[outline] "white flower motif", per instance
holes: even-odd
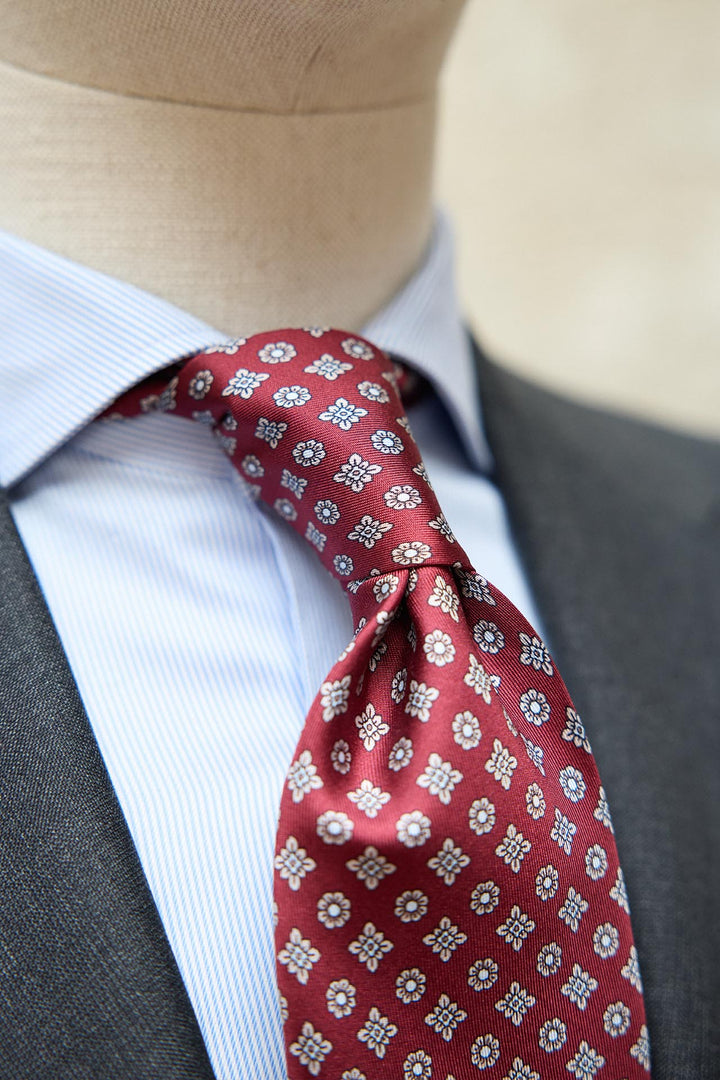
[[[471,862],[470,857],[463,852],[461,847],[457,846],[451,838],[446,838],[443,842],[442,848],[427,863],[428,868],[435,871],[437,876],[442,878],[445,885],[452,886],[460,872]]]
[[[309,326],[301,328],[307,333],[314,338],[319,338],[329,331],[330,328],[326,326],[322,327],[318,326]]]
[[[394,912],[395,916],[399,918],[403,923],[416,922],[420,920],[427,912],[428,908],[428,897],[420,890],[415,889],[406,891],[396,898]]]
[[[319,465],[322,460],[326,457],[326,453],[324,445],[321,441],[314,439],[309,439],[297,443],[292,452],[293,457],[296,463],[304,467],[311,467]]]
[[[288,941],[278,955],[279,962],[286,966],[290,974],[294,974],[302,985],[306,985],[314,964],[319,961],[321,955],[318,949],[312,946],[310,939],[303,938],[301,931],[297,928],[293,928]]]
[[[512,981],[506,995],[495,1004],[495,1009],[499,1012],[515,1026],[520,1026],[528,1010],[535,1005],[536,999],[516,981]]]
[[[359,423],[362,418],[367,415],[368,411],[362,407],[356,406],[343,397],[339,397],[333,404],[329,405],[327,409],[317,416],[319,420],[329,422],[343,431],[350,431],[354,424]]]
[[[485,770],[493,776],[506,791],[510,788],[513,774],[517,766],[517,760],[502,744],[498,738],[493,740],[493,752],[485,764]]]
[[[353,1067],[352,1069],[344,1071],[341,1076],[341,1080],[367,1080],[366,1075],[360,1071],[357,1067]]]
[[[351,915],[351,903],[342,892],[325,892],[317,902],[317,919],[328,929],[333,929],[345,926]]]
[[[391,523],[381,523],[378,519],[374,519],[370,514],[366,514],[361,517],[360,521],[356,523],[350,533],[346,534],[348,539],[356,541],[369,550],[373,548],[378,541],[382,538],[383,534],[389,531],[393,527]]]
[[[530,637],[522,632],[518,634],[522,648],[519,657],[521,663],[527,666],[532,666],[534,670],[542,670],[549,676],[553,676],[553,668],[550,655],[544,643],[536,636]]]
[[[535,881],[536,893],[539,898],[544,901],[554,898],[558,889],[559,879],[559,875],[557,870],[551,863],[539,869]]]
[[[389,757],[388,766],[392,771],[397,772],[409,764],[414,752],[411,740],[405,737],[401,737],[395,744],[390,752]]]
[[[608,1005],[603,1015],[603,1025],[605,1030],[611,1037],[616,1038],[626,1034],[630,1026],[631,1016],[630,1010],[623,1002],[619,1001]]]
[[[290,1044],[290,1053],[299,1058],[301,1064],[307,1068],[309,1073],[313,1076],[318,1076],[323,1062],[333,1047],[332,1043],[324,1038],[321,1032],[315,1030],[313,1024],[307,1021],[303,1024],[302,1032],[296,1041]]]
[[[454,740],[462,749],[467,750],[473,749],[479,745],[481,738],[481,732],[478,718],[470,710],[466,710],[455,715],[452,724],[452,728]]]
[[[594,818],[602,823],[614,835],[614,829],[604,788],[600,785],[598,804],[593,813]]]
[[[399,437],[388,430],[380,429],[370,436],[370,440],[373,447],[376,451],[386,455],[399,455],[404,449],[404,445]]]
[[[339,360],[335,358],[329,353],[325,353],[308,366],[303,369],[305,373],[316,374],[331,382],[336,381],[338,377],[342,375],[346,372],[352,370],[353,365]]]
[[[468,985],[474,990],[479,992],[490,989],[497,980],[499,971],[498,965],[490,958],[476,960],[468,970]]]
[[[215,432],[216,439],[224,451],[231,457],[234,455],[237,445],[237,439],[233,437],[225,435],[216,429]]]
[[[308,856],[305,848],[299,847],[297,839],[293,836],[289,836],[285,845],[275,857],[274,865],[283,880],[287,880],[290,889],[294,891],[299,890],[303,879],[316,868],[316,862]]]
[[[375,354],[374,350],[365,342],[356,338],[350,337],[341,342],[341,347],[346,354],[355,359],[370,360],[374,358]]]
[[[571,766],[567,766],[560,771],[559,776],[559,781],[565,795],[571,802],[576,803],[585,797],[586,785],[582,773],[578,770]]]
[[[453,768],[451,761],[445,761],[436,753],[431,753],[424,771],[417,779],[416,783],[423,788],[427,789],[431,795],[436,796],[443,805],[449,805],[455,787],[463,780],[463,775],[460,771]]]
[[[284,342],[278,342],[276,343],[268,343],[257,352],[257,356],[260,361],[267,364],[274,364],[290,362],[297,354],[295,349],[291,344]]]
[[[398,511],[414,509],[420,505],[422,500],[417,489],[408,484],[392,486],[383,496],[385,504],[390,508]]]
[[[328,1010],[335,1018],[339,1019],[351,1014],[356,1005],[356,988],[347,979],[343,978],[330,983],[326,992],[326,1001]]]
[[[455,656],[455,647],[450,636],[441,630],[437,629],[425,635],[423,647],[428,662],[440,667],[452,662]]]
[[[313,509],[316,516],[321,523],[325,525],[335,525],[340,518],[340,512],[336,503],[328,499],[318,500]]]
[[[325,545],[327,541],[327,537],[312,522],[308,522],[308,525],[305,529],[305,540],[309,540],[310,542],[317,551],[325,551]]]
[[[424,563],[430,558],[432,553],[430,547],[426,544],[419,541],[405,542],[400,544],[392,550],[391,555],[394,562],[404,566],[417,565]]]
[[[429,527],[437,531],[451,544],[455,543],[456,539],[446,518],[443,513],[439,513],[436,517],[428,522]]]
[[[432,1074],[432,1058],[422,1050],[418,1050],[411,1053],[405,1060],[403,1064],[403,1080],[431,1080]]]
[[[380,787],[374,785],[370,779],[363,779],[358,787],[347,794],[347,798],[357,805],[358,809],[364,812],[368,818],[372,819],[376,817],[378,813],[391,797],[390,793],[382,791]]]
[[[566,707],[566,723],[561,736],[565,741],[573,742],[576,747],[584,749],[587,753],[591,753],[591,747],[586,735],[584,726],[576,711],[570,707]]]
[[[351,675],[347,674],[339,680],[328,681],[323,683],[320,691],[323,721],[331,721],[335,716],[347,712],[347,704],[350,692]]]
[[[574,1057],[567,1064],[566,1069],[578,1080],[592,1080],[606,1063],[604,1058],[583,1039]]]
[[[348,743],[344,740],[339,740],[335,742],[330,754],[331,762],[334,769],[342,775],[345,775],[350,771],[352,756]]]
[[[605,923],[596,927],[593,937],[593,946],[595,953],[603,959],[609,959],[615,955],[619,946],[619,933],[612,923]]]
[[[431,948],[434,954],[438,954],[443,962],[449,961],[458,947],[467,941],[467,935],[461,931],[447,916],[443,916],[438,925],[433,931],[422,938],[423,942]]]
[[[575,934],[578,930],[582,916],[589,908],[589,903],[571,886],[568,890],[567,896],[558,912],[558,916]]]
[[[396,867],[388,861],[386,857],[380,854],[374,846],[370,845],[365,848],[363,853],[355,859],[350,860],[345,864],[348,869],[355,874],[359,881],[363,882],[368,889],[374,890],[385,877],[395,872]]]
[[[495,824],[496,819],[495,806],[489,799],[483,797],[473,802],[469,810],[469,825],[472,831],[478,835],[482,835],[491,831]]]
[[[490,914],[497,906],[499,902],[500,892],[499,886],[494,881],[480,882],[474,889],[471,896],[470,905],[471,910],[480,916]]]
[[[211,346],[203,350],[203,354],[215,354],[234,355],[240,348],[246,344],[247,338],[237,338],[220,345]]]
[[[555,974],[560,970],[562,959],[562,951],[560,947],[557,943],[553,942],[544,946],[538,955],[537,964],[537,971],[544,977],[549,977]]]
[[[484,1070],[493,1066],[499,1058],[500,1052],[500,1047],[499,1040],[491,1034],[487,1034],[476,1038],[471,1047],[471,1062],[480,1070]]]
[[[641,1027],[639,1036],[637,1042],[630,1048],[630,1053],[646,1071],[650,1071],[650,1057],[649,1036],[647,1026],[643,1024]]]
[[[260,417],[257,424],[254,436],[267,442],[272,449],[276,449],[288,426],[285,422],[271,421],[264,417]]]
[[[432,706],[439,696],[439,690],[433,687],[429,687],[423,682],[411,680],[407,702],[404,711],[426,723],[429,719]]]
[[[526,792],[526,806],[527,812],[533,820],[538,820],[544,816],[546,805],[543,792],[537,783],[531,783]]]
[[[520,735],[528,757],[532,763],[540,772],[545,777],[545,770],[543,764],[543,760],[544,752],[542,748],[533,743],[523,734]]]
[[[506,865],[509,865],[514,873],[519,873],[523,859],[531,847],[531,843],[519,832],[514,824],[510,823],[507,828],[506,835],[501,842],[495,849],[496,855],[502,858]]]
[[[618,868],[616,881],[610,890],[610,897],[617,902],[620,908],[626,912],[626,914],[630,914],[629,902],[622,868]]]
[[[584,971],[580,965],[576,963],[573,966],[572,973],[568,980],[561,988],[561,993],[567,997],[582,1011],[586,1009],[591,993],[598,988],[598,981],[591,976],[589,972]]]
[[[444,614],[449,614],[454,621],[458,622],[459,618],[458,614],[459,598],[453,589],[451,585],[447,583],[441,575],[436,575],[433,589],[428,599],[429,606],[436,607],[440,609]]]
[[[317,767],[313,764],[310,750],[304,750],[290,768],[287,780],[287,785],[292,794],[293,802],[298,803],[311,791],[322,788],[324,783],[318,773]]]
[[[587,876],[594,881],[600,880],[604,876],[607,871],[609,863],[607,854],[604,848],[596,844],[589,848],[586,854],[585,861]]]
[[[353,572],[354,566],[352,558],[348,555],[343,554],[339,554],[333,557],[333,565],[337,574],[344,577],[349,575]]]
[[[460,562],[453,564],[453,569],[461,587],[462,595],[496,607],[495,602],[489,589],[487,580],[473,570],[463,568]]]
[[[560,1049],[565,1043],[567,1039],[567,1026],[558,1018],[554,1018],[545,1022],[540,1029],[539,1036],[539,1045],[548,1053],[552,1053]]]
[[[429,818],[423,814],[421,810],[413,810],[402,815],[396,823],[396,828],[398,840],[407,847],[411,848],[423,845],[430,836],[431,822]]]
[[[383,957],[394,948],[393,943],[371,922],[367,922],[356,940],[352,941],[348,947],[348,951],[357,957],[360,963],[365,964],[369,972],[375,973]]]
[[[503,1080],[541,1080],[540,1074],[536,1072],[528,1065],[523,1062],[521,1058],[515,1057],[509,1072]]]
[[[241,463],[241,467],[247,476],[253,479],[261,478],[264,474],[265,470],[257,456],[248,453],[243,459]]]
[[[475,693],[483,698],[487,705],[491,703],[491,690],[496,690],[499,683],[497,676],[491,676],[473,654],[469,654],[469,667],[467,672],[464,677],[465,684],[474,689]]]
[[[636,947],[634,945],[630,947],[630,952],[627,963],[622,967],[621,972],[622,976],[628,980],[631,984],[639,993],[643,993],[642,982],[640,974],[638,955]]]
[[[332,478],[336,483],[347,485],[354,493],[360,493],[368,483],[372,481],[373,477],[382,471],[382,467],[364,460],[359,454],[353,453],[349,457],[347,462],[341,465],[338,471]]]
[[[447,1042],[451,1041],[453,1035],[459,1024],[467,1018],[467,1013],[445,993],[441,994],[435,1007],[425,1018],[425,1023],[429,1026]]]
[[[316,827],[317,834],[326,844],[341,845],[351,839],[354,827],[354,823],[344,812],[329,810],[318,816]]]
[[[536,689],[530,688],[520,696],[519,702],[520,708],[527,721],[537,726],[540,726],[548,721],[551,713],[551,708],[545,695]]]
[[[397,1026],[390,1021],[388,1017],[382,1016],[377,1007],[372,1007],[367,1021],[357,1034],[357,1038],[367,1045],[368,1049],[373,1050],[380,1060],[384,1057],[391,1038],[395,1036],[398,1030]]]
[[[513,905],[506,921],[497,927],[496,933],[506,941],[515,951],[519,951],[527,937],[534,931],[536,924],[527,914],[522,912],[518,905]]]
[[[287,1000],[284,995],[279,995],[280,1013],[283,1024],[286,1023],[289,1018],[289,1008]]]
[[[571,855],[571,850],[574,837],[578,827],[559,811],[559,809],[555,808],[555,820],[551,830],[550,836],[567,855]]]
[[[296,384],[291,386],[282,387],[273,394],[273,399],[277,406],[283,408],[288,409],[304,405],[311,400],[311,392],[304,387]]]
[[[407,669],[403,668],[394,675],[391,684],[391,698],[397,705],[401,702],[404,696],[407,685]]]
[[[377,403],[388,403],[390,399],[389,395],[385,389],[379,384],[369,381],[363,381],[357,385],[358,392],[366,399]]]
[[[263,382],[269,378],[268,373],[255,373],[240,367],[229,381],[228,386],[223,389],[222,396],[239,396],[246,401],[251,398],[254,392]]]
[[[371,752],[377,743],[389,730],[388,724],[384,722],[382,716],[378,714],[372,704],[368,703],[363,713],[355,718],[355,722],[359,736],[366,750]]]
[[[281,476],[281,486],[287,488],[298,500],[302,499],[307,483],[306,478],[300,478],[291,473],[288,469],[283,469]]]
[[[191,397],[196,400],[201,400],[206,396],[210,389],[214,380],[214,376],[212,372],[206,369],[198,372],[189,382],[188,387],[188,392]]]
[[[478,645],[481,651],[490,654],[497,654],[505,645],[505,640],[504,636],[495,623],[487,620],[481,620],[473,627],[473,638]]]
[[[381,603],[396,591],[399,583],[399,577],[394,574],[385,574],[377,577],[373,584],[373,593],[377,602]]]

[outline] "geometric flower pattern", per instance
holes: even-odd
[[[545,644],[512,603],[473,569],[441,512],[409,429],[399,393],[407,373],[381,350],[351,333],[313,328],[261,334],[197,354],[173,372],[139,385],[107,412],[122,417],[158,409],[207,423],[235,465],[250,497],[261,500],[302,536],[347,591],[357,631],[318,691],[289,769],[281,806],[275,859],[277,960],[290,1080],[327,1077],[336,1080],[441,1080],[485,1075],[498,1080],[611,1080],[647,1077],[651,1063],[639,967],[608,806],[583,725]]]

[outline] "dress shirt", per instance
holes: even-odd
[[[195,318],[154,297],[8,236],[0,236],[0,478],[11,494],[12,512],[46,597],[184,981],[218,1078],[284,1078],[284,1047],[277,998],[272,920],[273,851],[280,794],[309,705],[352,631],[348,599],[301,538],[250,495],[209,429],[168,414],[151,414],[130,421],[89,423],[113,398],[154,370],[225,337]],[[446,516],[477,569],[511,597],[537,627],[538,617],[509,532],[504,505],[492,479],[492,458],[483,433],[475,369],[454,293],[451,228],[439,215],[425,262],[410,282],[364,330],[369,338],[410,360],[439,390],[410,410],[411,424]]]

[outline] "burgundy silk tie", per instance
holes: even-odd
[[[473,569],[439,508],[407,423],[397,386],[403,370],[365,340],[340,332],[308,328],[259,335],[195,355],[163,388],[142,384],[111,410],[126,415],[158,408],[209,423],[256,498],[262,499],[311,544],[328,570],[346,586],[358,631],[326,678],[308,714],[282,796],[275,861],[277,961],[290,1079],[318,1076],[341,1080],[470,1080],[481,1074],[500,1080],[628,1080],[649,1075],[649,1050],[638,962],[607,803],[584,728],[546,646],[511,602]]]

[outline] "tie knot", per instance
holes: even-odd
[[[310,328],[268,332],[209,349],[189,359],[164,393],[161,408],[211,424],[253,495],[269,505],[314,547],[326,566],[352,592],[367,577],[426,564],[449,564],[462,557],[436,500],[410,429],[399,392],[405,378],[404,370],[383,351],[362,338],[341,331]]]

